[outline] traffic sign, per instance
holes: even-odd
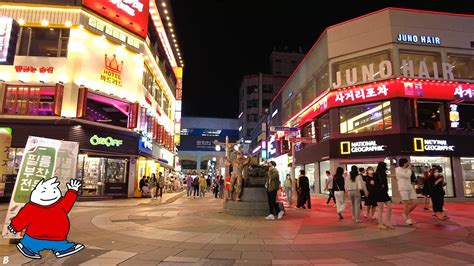
[[[290,142],[294,142],[294,143],[298,142],[305,143],[317,143],[317,140],[313,138],[309,137],[300,137],[298,138],[290,138]]]
[[[298,128],[292,127],[286,127],[276,126],[272,126],[271,128],[270,126],[270,131],[276,132],[279,131],[294,132],[298,131]]]

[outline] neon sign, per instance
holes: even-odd
[[[15,71],[18,73],[22,72],[25,73],[35,73],[37,72],[42,73],[47,73],[52,74],[54,71],[54,67],[51,66],[47,67],[43,66],[41,67],[27,66],[16,65],[18,66],[15,66]]]
[[[340,151],[341,155],[345,155],[353,153],[357,153],[376,152],[380,152],[385,151],[386,145],[379,145],[375,140],[372,140],[368,141],[357,141],[359,142],[342,141],[340,144]]]
[[[460,84],[455,90],[454,95],[455,96],[462,99],[464,98],[468,98],[472,100],[474,92],[473,94],[474,89],[470,88],[468,88],[464,89]]]
[[[458,110],[458,105],[454,104],[450,104],[450,111],[449,115],[451,124],[451,128],[458,128],[460,119],[460,116]]]
[[[434,151],[452,151],[456,150],[454,145],[449,145],[447,141],[448,140],[434,139],[415,138],[413,139],[414,143],[414,150],[415,152]]]
[[[94,146],[98,146],[100,145],[110,147],[119,147],[123,144],[123,140],[115,139],[109,136],[107,137],[100,137],[96,135],[95,135],[90,138],[90,143]]]
[[[124,11],[131,16],[136,16],[135,11],[143,12],[143,9],[144,5],[137,0],[110,0],[111,3],[114,4],[120,9]]]
[[[0,17],[0,64],[8,65],[12,65],[14,61],[18,32],[20,27],[18,23],[11,18],[5,17]]]
[[[118,40],[135,48],[138,49],[140,48],[140,42],[139,40],[128,35],[123,32],[123,31],[116,28],[112,26],[106,24],[100,21],[91,17],[90,19],[89,17],[88,25],[93,28],[101,32],[106,34],[108,36]]]
[[[441,41],[440,37],[436,36],[420,35],[399,33],[396,40],[399,42],[411,43],[418,44],[426,44],[437,45],[441,45]]]

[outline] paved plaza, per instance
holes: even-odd
[[[58,260],[49,252],[42,252],[43,259],[34,261],[25,258],[4,239],[0,244],[0,255],[8,256],[10,264],[45,265],[152,265],[176,265],[180,264],[203,265],[233,265],[237,264],[266,265],[274,264],[297,265],[320,264],[343,265],[459,265],[474,264],[474,203],[447,203],[446,207],[451,217],[449,221],[433,220],[430,213],[419,208],[412,217],[418,222],[413,226],[403,225],[400,204],[395,205],[393,220],[396,225],[396,230],[379,230],[375,223],[367,221],[356,225],[350,218],[350,208],[346,209],[345,219],[341,223],[337,220],[335,208],[323,206],[323,199],[313,198],[314,207],[311,211],[288,208],[284,219],[277,221],[267,221],[262,217],[235,217],[222,213],[222,200],[209,197],[202,199],[188,199],[182,194],[167,194],[163,202],[147,199],[133,199],[92,202],[78,202],[71,213],[71,229],[68,240],[80,242],[86,245],[85,250],[73,256]],[[7,205],[0,205],[0,219],[4,218]]]

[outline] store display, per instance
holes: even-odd
[[[474,158],[461,158],[461,164],[463,171],[464,187],[464,191],[465,197],[474,197]]]

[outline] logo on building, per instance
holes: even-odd
[[[90,142],[93,146],[97,146],[100,145],[108,147],[119,147],[123,144],[123,140],[115,139],[109,136],[107,137],[100,137],[97,135],[95,135],[90,138]]]
[[[437,45],[441,45],[441,41],[440,37],[436,36],[419,35],[399,33],[397,37],[397,41],[400,42],[411,43],[416,44]]]
[[[127,14],[131,16],[135,16],[136,15],[135,11],[143,12],[144,4],[142,3],[138,0],[110,0],[111,3],[115,5],[120,9],[127,13]]]
[[[357,142],[343,141],[340,144],[340,149],[341,155],[345,155],[355,153],[377,152],[385,151],[386,145],[380,145],[374,140],[370,140],[372,141],[361,141]]]
[[[455,146],[453,145],[449,145],[448,141],[446,140],[435,139],[413,138],[414,144],[414,150],[415,152],[436,151],[455,151]]]
[[[122,83],[121,74],[123,67],[124,64],[122,60],[120,63],[117,60],[116,55],[114,55],[111,59],[106,53],[105,56],[105,67],[102,72],[100,78],[102,81],[113,84],[114,85],[122,87]]]

